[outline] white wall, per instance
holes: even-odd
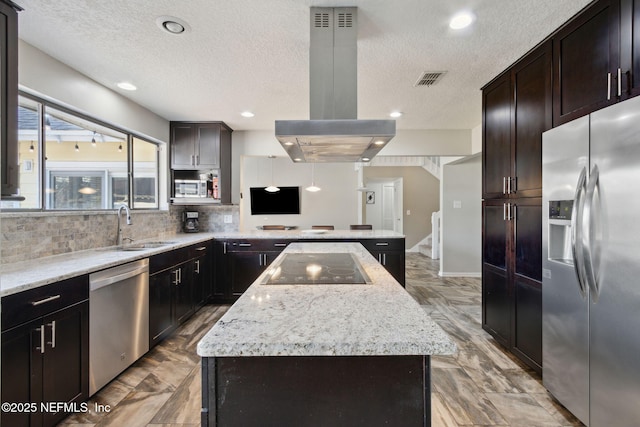
[[[31,92],[97,118],[103,121],[165,143],[169,141],[169,121],[165,119],[114,91],[98,83],[25,42],[20,39],[19,44],[19,84],[21,89]]]
[[[481,154],[476,154],[444,165],[442,173],[441,236],[442,242],[441,251],[440,276],[463,276],[480,277],[481,269],[481,204],[482,200],[481,187]]]
[[[333,225],[337,229],[348,229],[350,224],[357,224],[357,209],[360,193],[356,192],[357,184],[357,174],[352,163],[315,163],[315,184],[322,188],[320,192],[312,193],[304,190],[311,182],[311,163],[294,163],[288,156],[273,158],[273,184],[277,186],[299,186],[301,191],[300,197],[301,215],[251,215],[249,192],[250,187],[265,187],[271,183],[271,159],[265,157],[241,156],[241,189],[243,197],[240,201],[240,231],[254,230],[257,225],[278,224],[308,229],[313,225]]]
[[[471,129],[471,154],[476,154],[482,152],[482,127],[483,126],[479,125]]]

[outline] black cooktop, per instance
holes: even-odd
[[[367,284],[370,280],[353,254],[346,253],[286,253],[281,262],[270,267],[268,277],[264,284]]]

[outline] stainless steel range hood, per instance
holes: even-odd
[[[367,161],[374,157],[395,135],[395,120],[357,120],[357,8],[318,8],[312,7],[310,15],[311,24],[310,41],[310,112],[311,120],[281,120],[275,122],[275,135],[290,157],[297,162],[350,162]]]

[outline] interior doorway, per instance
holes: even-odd
[[[364,205],[366,223],[370,224],[376,229],[392,230],[403,234],[403,178],[381,178],[379,179],[371,179],[366,182],[367,191],[365,192]]]

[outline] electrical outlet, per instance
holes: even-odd
[[[406,210],[406,215],[409,216],[411,215],[411,210],[407,209],[409,210]]]
[[[232,220],[232,215],[224,215],[224,223],[230,223],[234,222]]]

